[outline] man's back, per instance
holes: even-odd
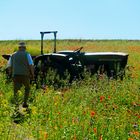
[[[13,54],[11,58],[12,68],[12,73],[13,77],[15,75],[22,75],[29,76],[30,72],[29,71],[29,66],[27,57],[28,53],[25,51],[17,51],[17,52]]]

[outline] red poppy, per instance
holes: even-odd
[[[92,116],[90,117],[94,117],[95,113],[94,111],[91,111],[90,115]]]
[[[95,128],[93,128],[94,133],[96,134],[97,133],[97,129]]]
[[[100,96],[100,102],[101,102],[106,98],[104,96]]]

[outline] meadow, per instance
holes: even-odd
[[[13,118],[15,111],[15,107],[12,102],[13,94],[13,89],[12,82],[6,80],[6,75],[2,72],[6,65],[7,61],[2,58],[2,54],[10,54],[17,50],[19,40],[15,40],[11,41],[0,41],[0,139],[3,140],[140,140],[140,40],[57,40],[57,50],[73,50],[80,47],[84,47],[82,51],[91,52],[99,51],[100,52],[109,51],[129,53],[128,66],[126,70],[126,74],[123,80],[110,80],[104,75],[97,80],[96,76],[91,77],[87,74],[86,78],[81,81],[75,81],[69,88],[68,86],[55,90],[51,85],[43,89],[36,89],[34,84],[31,88],[29,104],[30,113],[26,113],[23,109],[24,116],[20,117],[19,123],[15,123]],[[40,54],[40,40],[24,40],[27,44],[27,50],[33,55]],[[53,44],[52,40],[44,41],[45,53],[52,52],[53,48]],[[22,100],[23,96],[23,88],[19,92],[19,100]]]

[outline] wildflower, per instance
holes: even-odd
[[[53,105],[57,106],[59,104],[57,102]]]
[[[138,131],[134,131],[133,134],[139,136],[140,133]]]
[[[54,129],[57,130],[59,128],[56,126],[54,126]]]
[[[93,111],[91,111],[90,116],[93,117],[95,116],[95,112]]]
[[[128,138],[128,140],[133,140],[133,138]]]
[[[48,137],[48,133],[46,132],[44,132],[44,139],[46,140]]]
[[[106,98],[104,96],[100,96],[100,102],[101,102]]]
[[[97,132],[97,128],[93,128],[94,133],[96,134]]]
[[[136,106],[137,106],[136,102],[132,102],[131,104],[135,107]]]
[[[111,96],[108,96],[108,99],[111,99]]]
[[[32,109],[32,114],[35,114],[33,115],[37,114],[37,108],[33,106],[31,109]]]
[[[99,140],[103,140],[102,136],[101,134]]]
[[[140,132],[136,131],[134,131],[130,132],[131,135],[140,136]]]

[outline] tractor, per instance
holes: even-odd
[[[68,83],[72,83],[73,80],[78,79],[82,79],[84,78],[83,73],[85,72],[85,68],[91,75],[98,74],[106,74],[109,79],[111,78],[116,79],[120,78],[122,81],[125,74],[125,70],[127,63],[128,58],[128,54],[127,53],[119,52],[82,52],[83,47],[80,47],[75,50],[67,50],[57,51],[56,46],[56,41],[57,31],[48,31],[46,32],[40,32],[41,36],[41,46],[40,55],[34,56],[32,56],[34,63],[35,83],[38,85],[46,84],[46,83],[50,82],[50,84],[55,84],[60,81],[59,80],[63,79],[67,79]],[[52,53],[44,53],[44,42],[43,44],[44,39],[44,35],[46,35],[47,34],[53,34],[54,36],[54,48]],[[48,73],[49,75],[50,71],[52,72],[53,80],[52,80],[48,78]],[[11,55],[3,55],[4,58],[8,60],[10,56]]]

